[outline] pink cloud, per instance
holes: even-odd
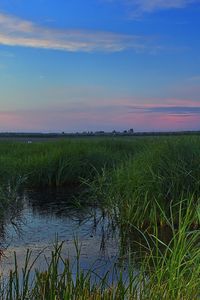
[[[28,110],[8,111],[0,112],[0,131],[67,131],[100,130],[100,129],[109,131],[114,129],[121,130],[129,128],[133,128],[137,131],[151,131],[184,130],[198,130],[200,122],[200,104],[196,101],[173,99],[165,99],[165,103],[160,104],[148,103],[135,104],[134,100],[125,98],[107,101],[98,101],[98,105],[94,103],[64,104],[56,108],[56,106],[40,110]]]

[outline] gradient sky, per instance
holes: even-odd
[[[137,131],[196,130],[200,130],[200,0],[60,0],[0,0],[0,131],[36,131],[53,132],[62,131],[69,132],[103,130],[107,131],[116,130],[123,130],[131,128]]]

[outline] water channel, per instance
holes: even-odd
[[[7,223],[1,225],[0,230],[0,242],[1,254],[0,263],[1,273],[6,276],[10,269],[14,268],[14,252],[16,252],[19,268],[23,267],[27,249],[32,250],[32,260],[42,251],[42,253],[34,266],[40,269],[45,269],[46,265],[46,259],[50,258],[52,249],[56,239],[60,242],[64,242],[63,244],[62,255],[69,258],[72,263],[76,261],[75,240],[78,244],[78,246],[81,250],[80,261],[80,265],[83,270],[93,269],[99,277],[103,277],[110,270],[110,280],[113,280],[117,274],[116,270],[121,268],[125,269],[125,265],[122,266],[119,253],[119,236],[117,230],[114,229],[110,221],[99,208],[93,207],[76,208],[73,204],[74,199],[72,194],[65,191],[45,190],[40,192],[31,190],[27,190],[21,194],[20,206],[14,213],[15,218],[9,219]]]

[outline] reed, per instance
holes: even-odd
[[[36,187],[47,186],[56,187],[83,184],[90,202],[99,205],[110,217],[120,231],[122,253],[130,257],[128,275],[126,281],[120,271],[117,281],[110,283],[106,274],[104,278],[94,281],[94,270],[81,270],[79,263],[80,252],[77,246],[77,265],[75,278],[69,259],[61,256],[62,245],[56,244],[55,248],[45,270],[35,270],[35,261],[31,262],[31,252],[27,252],[24,267],[20,270],[15,256],[15,269],[10,272],[7,284],[0,281],[0,291],[1,299],[9,300],[14,299],[104,299],[170,299],[174,300],[200,299],[200,250],[199,246],[200,234],[200,174],[199,170],[200,160],[200,137],[169,137],[138,139],[134,138],[118,139],[72,140],[53,143],[24,144],[18,143],[2,143],[0,149],[0,206],[5,207],[10,195],[18,193],[15,187],[26,186]],[[136,276],[134,270],[134,253],[133,229],[141,236],[137,242],[137,262],[140,268],[140,274]],[[166,227],[170,232],[169,240],[165,240],[161,234]]]
[[[156,223],[162,226],[166,222],[158,209],[157,201],[169,219],[170,215],[170,205],[173,204],[174,214],[173,212],[174,222],[178,222],[178,215],[176,207],[176,203],[184,199],[184,207],[187,208],[187,199],[193,199],[193,205],[198,207],[200,190],[200,175],[198,166],[200,162],[200,150],[198,138],[187,139],[183,138],[177,139],[161,139],[151,144],[144,150],[139,152],[132,157],[109,170],[105,169],[100,175],[99,171],[93,182],[87,182],[94,197],[101,199],[102,205],[115,214],[117,220],[121,225],[132,224],[142,227],[147,227]],[[199,223],[194,220],[194,224]]]
[[[194,220],[193,207],[193,201],[190,199],[186,210],[183,208],[184,204],[181,200],[177,208],[179,212],[178,228],[174,227],[173,219],[172,215],[169,221],[164,211],[160,210],[172,232],[172,235],[169,243],[165,243],[159,238],[156,229],[156,234],[151,234],[150,237],[154,246],[149,247],[149,242],[147,247],[149,248],[150,254],[147,259],[148,271],[147,270],[148,277],[147,288],[150,299],[199,299],[200,295],[200,251],[199,247],[200,231],[199,229],[193,230],[191,228],[191,224]],[[198,206],[196,213],[198,214],[199,208]],[[160,250],[160,246],[162,246],[162,250]]]
[[[68,258],[62,256],[62,249],[63,243],[56,243],[50,259],[45,258],[47,267],[43,270],[36,269],[34,265],[40,254],[33,260],[31,260],[31,251],[28,250],[25,258],[24,267],[20,270],[15,254],[15,269],[10,272],[9,277],[6,284],[1,282],[0,287],[0,291],[1,299],[11,300],[16,299],[20,300],[31,299],[57,300],[66,299],[117,299],[122,300],[128,299],[132,300],[139,299],[143,300],[152,299],[180,300],[199,299],[200,293],[200,251],[199,246],[200,230],[190,230],[190,224],[193,220],[193,214],[191,214],[192,201],[190,201],[186,213],[183,209],[183,202],[178,203],[179,217],[179,225],[177,230],[174,226],[173,217],[169,220],[162,209],[161,213],[170,227],[172,233],[170,241],[165,244],[158,234],[158,227],[155,227],[153,233],[145,232],[137,229],[142,238],[140,247],[146,250],[136,255],[140,256],[139,267],[140,271],[137,275],[134,268],[134,261],[129,252],[129,265],[128,270],[125,275],[118,269],[118,279],[114,281],[109,281],[107,272],[103,278],[95,277],[94,269],[84,270],[80,268],[80,259],[81,251],[75,239],[76,257],[76,275],[72,268],[72,264]]]
[[[37,187],[44,186],[58,186],[80,184],[80,178],[91,178],[95,175],[94,168],[100,171],[102,167],[112,168],[116,164],[125,159],[128,155],[132,155],[140,149],[143,144],[136,140],[134,141],[124,140],[124,141],[112,139],[96,139],[92,140],[86,139],[82,140],[78,140],[68,139],[70,140],[47,143],[34,143],[30,144],[11,142],[0,144],[0,180],[4,182],[12,177],[19,176],[26,176],[27,178],[26,185]]]

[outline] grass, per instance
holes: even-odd
[[[198,206],[199,202],[200,188],[200,174],[199,170],[200,158],[200,141],[198,137],[192,138],[168,138],[156,140],[145,148],[114,167],[111,169],[104,169],[104,172],[98,173],[92,182],[88,182],[94,198],[101,199],[102,206],[107,208],[121,226],[125,226],[131,224],[141,227],[147,227],[156,223],[160,225],[165,225],[165,220],[158,209],[157,202],[169,219],[171,213],[169,207],[173,207],[173,214],[174,222],[178,222],[178,217],[176,204],[183,200],[192,198],[194,207]],[[197,218],[192,225],[196,226],[200,225]],[[183,208],[187,209],[188,204],[186,200]]]
[[[166,244],[161,240],[159,238],[157,234],[157,229],[155,234],[150,236],[154,243],[154,247],[149,247],[150,251],[150,256],[147,258],[150,259],[150,274],[148,283],[151,288],[149,292],[150,299],[198,299],[200,296],[200,250],[199,245],[200,231],[199,229],[191,230],[191,223],[193,222],[194,214],[192,213],[193,209],[193,199],[189,199],[187,210],[183,209],[183,201],[179,203],[177,208],[179,213],[178,228],[177,230],[174,226],[173,219],[173,214],[170,221],[163,210],[161,212],[172,231],[172,236],[170,241]],[[160,245],[164,246],[164,249],[160,250]]]
[[[129,140],[122,141],[120,140],[110,139],[78,140],[72,140],[67,140],[48,143],[34,143],[30,144],[11,142],[5,142],[0,144],[0,180],[2,181],[9,180],[12,175],[12,177],[23,176],[27,176],[27,185],[36,187],[45,186],[58,186],[75,185],[80,184],[80,178],[92,178],[94,175],[94,169],[99,170],[99,172],[104,165],[109,168],[123,160],[129,155],[133,155],[144,145],[136,140],[130,143]]]
[[[141,247],[144,251],[139,264],[140,270],[140,274],[136,275],[134,271],[134,261],[130,260],[128,270],[125,277],[119,269],[117,281],[108,281],[108,273],[102,278],[97,277],[96,280],[92,268],[88,270],[81,269],[79,262],[81,252],[75,240],[76,254],[76,275],[74,275],[71,263],[68,258],[62,256],[61,252],[63,243],[56,243],[50,259],[44,258],[46,261],[46,270],[35,269],[34,265],[38,257],[32,261],[31,258],[31,252],[28,250],[25,258],[24,267],[20,270],[15,254],[15,269],[10,272],[8,280],[6,284],[1,282],[1,290],[0,288],[1,299],[9,300],[42,299],[46,300],[85,299],[117,299],[121,300],[130,299],[134,300],[139,299],[143,300],[152,299],[180,300],[199,299],[200,295],[200,250],[199,246],[200,230],[190,230],[190,226],[193,216],[191,213],[192,200],[190,199],[187,211],[183,213],[183,204],[181,201],[178,206],[179,214],[179,225],[178,229],[174,228],[174,223],[167,219],[166,220],[172,231],[172,237],[167,245],[158,237],[158,227],[155,228],[154,234],[144,233],[138,229],[142,239]],[[160,211],[164,218],[167,218],[164,212]]]
[[[175,206],[180,200],[193,198],[194,206],[198,205],[198,199],[200,192],[200,174],[199,170],[200,160],[200,136],[183,136],[179,137],[116,138],[71,139],[49,143],[34,143],[30,144],[11,142],[0,143],[0,179],[1,195],[5,195],[3,190],[14,190],[23,177],[23,186],[32,188],[82,186],[83,191],[87,192],[84,196],[108,209],[122,227],[132,224],[141,227],[147,227],[157,222],[161,226],[166,223],[156,206],[156,201],[169,218],[171,202]],[[1,196],[0,205],[4,207],[5,196]],[[177,216],[175,210],[173,215],[176,223]],[[194,220],[194,226],[199,226],[198,221]],[[185,200],[185,209],[187,205]]]
[[[127,280],[120,274],[117,282],[110,284],[106,277],[97,282],[93,282],[93,270],[85,271],[78,266],[79,256],[77,255],[77,274],[75,279],[69,261],[61,256],[61,245],[57,244],[45,271],[34,270],[34,263],[30,265],[31,253],[27,252],[24,269],[21,274],[16,258],[15,270],[11,271],[8,284],[0,288],[2,299],[59,299],[171,299],[200,299],[200,250],[199,246],[200,236],[200,174],[199,170],[200,160],[200,137],[196,136],[145,138],[127,138],[68,140],[59,142],[27,144],[6,142],[0,144],[0,206],[6,210],[14,203],[20,186],[38,188],[44,187],[77,186],[82,185],[88,202],[97,204],[107,213],[119,229],[121,239],[122,253],[127,255],[127,249],[134,253],[134,249],[141,249],[137,254],[137,262],[140,266],[140,276],[134,276],[134,261],[129,262],[129,270]],[[168,240],[163,239],[162,234],[167,227],[170,233]],[[139,238],[136,246],[133,240],[133,231],[137,231]],[[23,275],[22,285],[20,279]]]

